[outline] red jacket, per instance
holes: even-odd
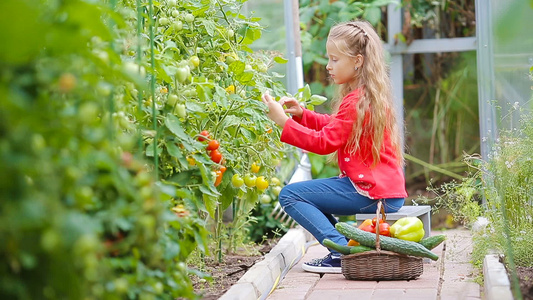
[[[390,139],[390,134],[386,133],[383,146],[380,153],[380,162],[372,168],[373,159],[370,148],[371,142],[368,137],[361,137],[361,149],[353,155],[349,154],[345,146],[351,133],[356,113],[356,104],[359,99],[359,91],[355,90],[346,96],[343,100],[336,115],[321,114],[305,109],[302,118],[294,117],[286,122],[281,135],[281,141],[311,152],[322,155],[330,154],[337,151],[338,163],[342,176],[348,176],[359,193],[372,199],[391,198],[403,198],[407,197],[403,170],[397,163],[396,157]]]

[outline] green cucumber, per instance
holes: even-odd
[[[331,240],[326,238],[326,239],[323,240],[322,244],[328,248],[330,249],[338,252],[345,255],[348,254],[350,254],[350,246],[341,245],[336,243]]]
[[[430,250],[433,249],[442,243],[446,238],[446,236],[444,235],[437,235],[433,236],[429,236],[431,237],[424,238],[418,242],[418,243],[422,245],[426,248]]]
[[[340,253],[345,255],[359,253],[367,251],[374,250],[372,248],[360,245],[356,246],[346,246],[338,244],[329,239],[324,239],[322,244],[328,248],[332,250],[334,250]]]
[[[384,236],[380,236],[380,241],[381,249],[390,251],[402,254],[420,257],[426,257],[436,261],[439,257],[437,255],[418,243]],[[369,247],[375,247],[376,237],[374,233],[364,231],[357,228],[344,222],[338,222],[335,226],[340,233],[349,238],[357,241],[362,245]]]
[[[360,253],[368,251],[375,250],[375,248],[371,248],[366,246],[360,245],[356,246],[351,246],[350,250],[350,254],[353,254]]]

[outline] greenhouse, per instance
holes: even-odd
[[[533,299],[533,145],[532,107],[533,91],[533,1],[463,0],[459,1],[329,0],[0,0],[0,21],[5,28],[0,34],[0,198],[0,299],[317,299],[332,298],[383,299]]]

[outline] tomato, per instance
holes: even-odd
[[[159,25],[161,26],[165,26],[169,24],[169,19],[165,17],[163,17],[159,19]]]
[[[185,118],[187,115],[186,110],[186,106],[183,104],[177,104],[174,109],[174,113],[178,115],[180,117]]]
[[[174,31],[178,31],[182,30],[183,26],[183,23],[182,22],[178,20],[179,21],[174,21],[172,25],[172,29],[176,30]]]
[[[172,17],[177,18],[179,15],[179,11],[175,9],[171,12]]]
[[[178,81],[178,82],[182,83],[186,82],[186,81],[190,75],[190,70],[189,66],[180,66],[182,67],[178,67],[176,73],[176,77]]]
[[[280,186],[281,182],[280,181],[277,177],[272,177],[270,181],[271,185],[274,186]]]
[[[200,132],[200,135],[205,137],[208,138],[210,134],[207,130],[204,130]],[[206,139],[202,137],[198,137],[198,141],[205,141]]]
[[[233,186],[237,188],[241,187],[244,183],[244,179],[238,174],[234,174],[231,181]]]
[[[254,162],[251,167],[251,171],[254,173],[258,173],[260,169],[260,165],[259,165]]]
[[[377,221],[377,217],[374,217],[372,220],[372,225],[375,226],[376,226]],[[385,222],[384,221],[384,220],[380,218],[379,222],[380,224]]]
[[[255,176],[251,174],[247,174],[244,178],[244,183],[249,187],[254,187],[256,183],[256,178]]]
[[[223,173],[226,173],[224,172],[228,169],[224,166],[220,166],[219,170]]]
[[[272,200],[270,196],[266,194],[263,194],[260,199],[260,202],[263,204],[270,204]]]
[[[184,20],[189,23],[193,22],[195,18],[194,15],[190,14],[186,14],[184,17]]]
[[[220,163],[222,159],[222,154],[217,150],[213,150],[212,152],[211,150],[210,156],[211,160],[216,163]]]
[[[219,184],[220,186],[221,180],[222,182],[223,172],[221,170],[217,170],[218,171],[215,171],[216,175],[216,179],[215,180],[214,185],[216,188]]]
[[[174,107],[174,104],[175,106],[178,100],[178,96],[174,94],[171,94],[168,96],[167,103],[169,106]]]
[[[60,76],[59,81],[59,88],[61,92],[66,93],[70,92],[76,85],[76,78],[73,74],[69,73],[65,73]]]
[[[256,178],[256,182],[255,183],[256,187],[260,190],[265,190],[269,185],[268,181],[266,180],[264,176],[260,176]]]
[[[273,188],[272,186],[272,191],[275,196],[279,196],[280,193],[282,189],[280,186],[274,186]]]
[[[199,58],[196,56],[191,56],[189,59],[190,64],[195,68],[199,66],[200,62]]]
[[[228,29],[227,34],[228,38],[233,38],[235,33],[234,30],[230,29]]]
[[[210,141],[209,142],[207,147],[205,148],[210,151],[218,149],[220,145],[218,141],[216,140],[212,140]]]

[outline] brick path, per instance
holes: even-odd
[[[295,300],[299,299],[314,300],[328,300],[343,299],[372,300],[434,299],[441,300],[477,300],[482,299],[480,291],[482,287],[473,281],[476,275],[474,269],[469,261],[472,247],[470,232],[465,229],[455,229],[442,232],[448,239],[432,251],[439,255],[439,261],[424,261],[424,273],[418,279],[409,281],[358,281],[348,280],[341,274],[316,274],[303,271],[301,267],[301,263],[328,254],[327,249],[316,243],[308,248],[304,256],[286,275],[271,294],[266,299],[271,300]],[[434,232],[431,235],[441,234],[441,232]]]

